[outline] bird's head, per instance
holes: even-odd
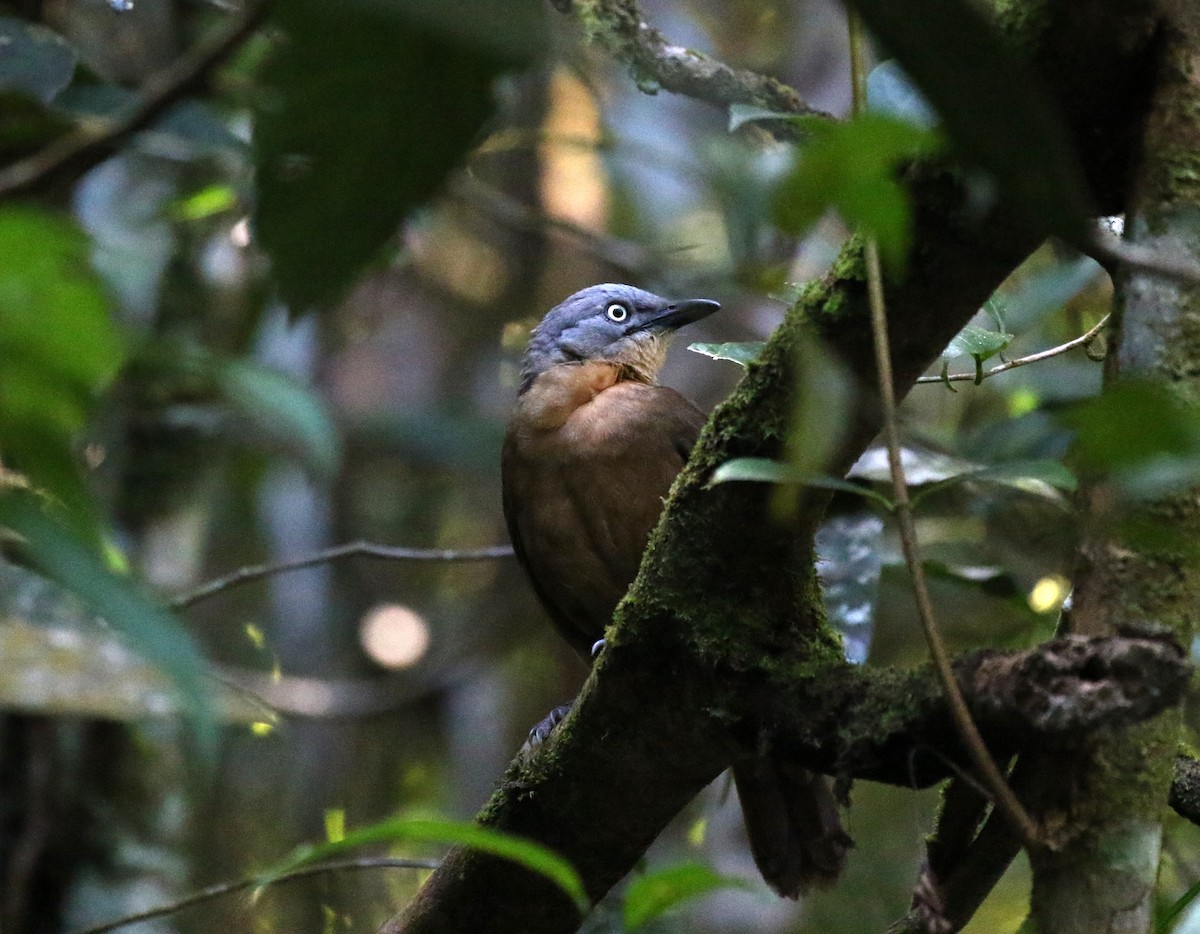
[[[717,302],[705,299],[673,301],[624,284],[601,284],[576,292],[550,311],[534,329],[522,365],[522,392],[543,372],[556,365],[596,360],[609,362],[628,368],[639,379],[652,383],[663,361],[669,336],[678,328],[712,314],[721,307]]]

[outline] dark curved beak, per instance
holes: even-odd
[[[718,302],[706,299],[690,299],[671,303],[642,326],[646,328],[652,328],[664,330],[673,330],[704,318],[718,311],[721,307]]]

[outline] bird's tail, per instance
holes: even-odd
[[[837,805],[825,777],[766,755],[734,765],[733,774],[754,859],[764,879],[780,895],[794,899],[814,888],[826,888],[835,883],[844,866],[847,851],[854,844],[841,826]]]

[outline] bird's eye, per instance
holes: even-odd
[[[612,321],[618,323],[624,322],[628,318],[629,314],[627,307],[619,303],[613,303],[608,306],[606,310],[607,317]]]

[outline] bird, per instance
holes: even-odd
[[[636,576],[648,539],[660,516],[672,482],[684,466],[707,416],[682,394],[657,382],[671,336],[680,328],[714,314],[721,306],[708,298],[673,301],[627,284],[605,283],[575,292],[549,311],[532,332],[522,363],[517,401],[505,433],[501,459],[502,507],[516,557],[556,629],[589,665],[598,649],[617,605]],[[734,765],[733,772],[754,859],[767,882],[780,894],[794,899],[811,888],[831,886],[841,872],[850,840],[842,829],[837,807],[825,778],[767,755]],[[570,705],[558,708],[531,732],[531,741],[541,742]]]

